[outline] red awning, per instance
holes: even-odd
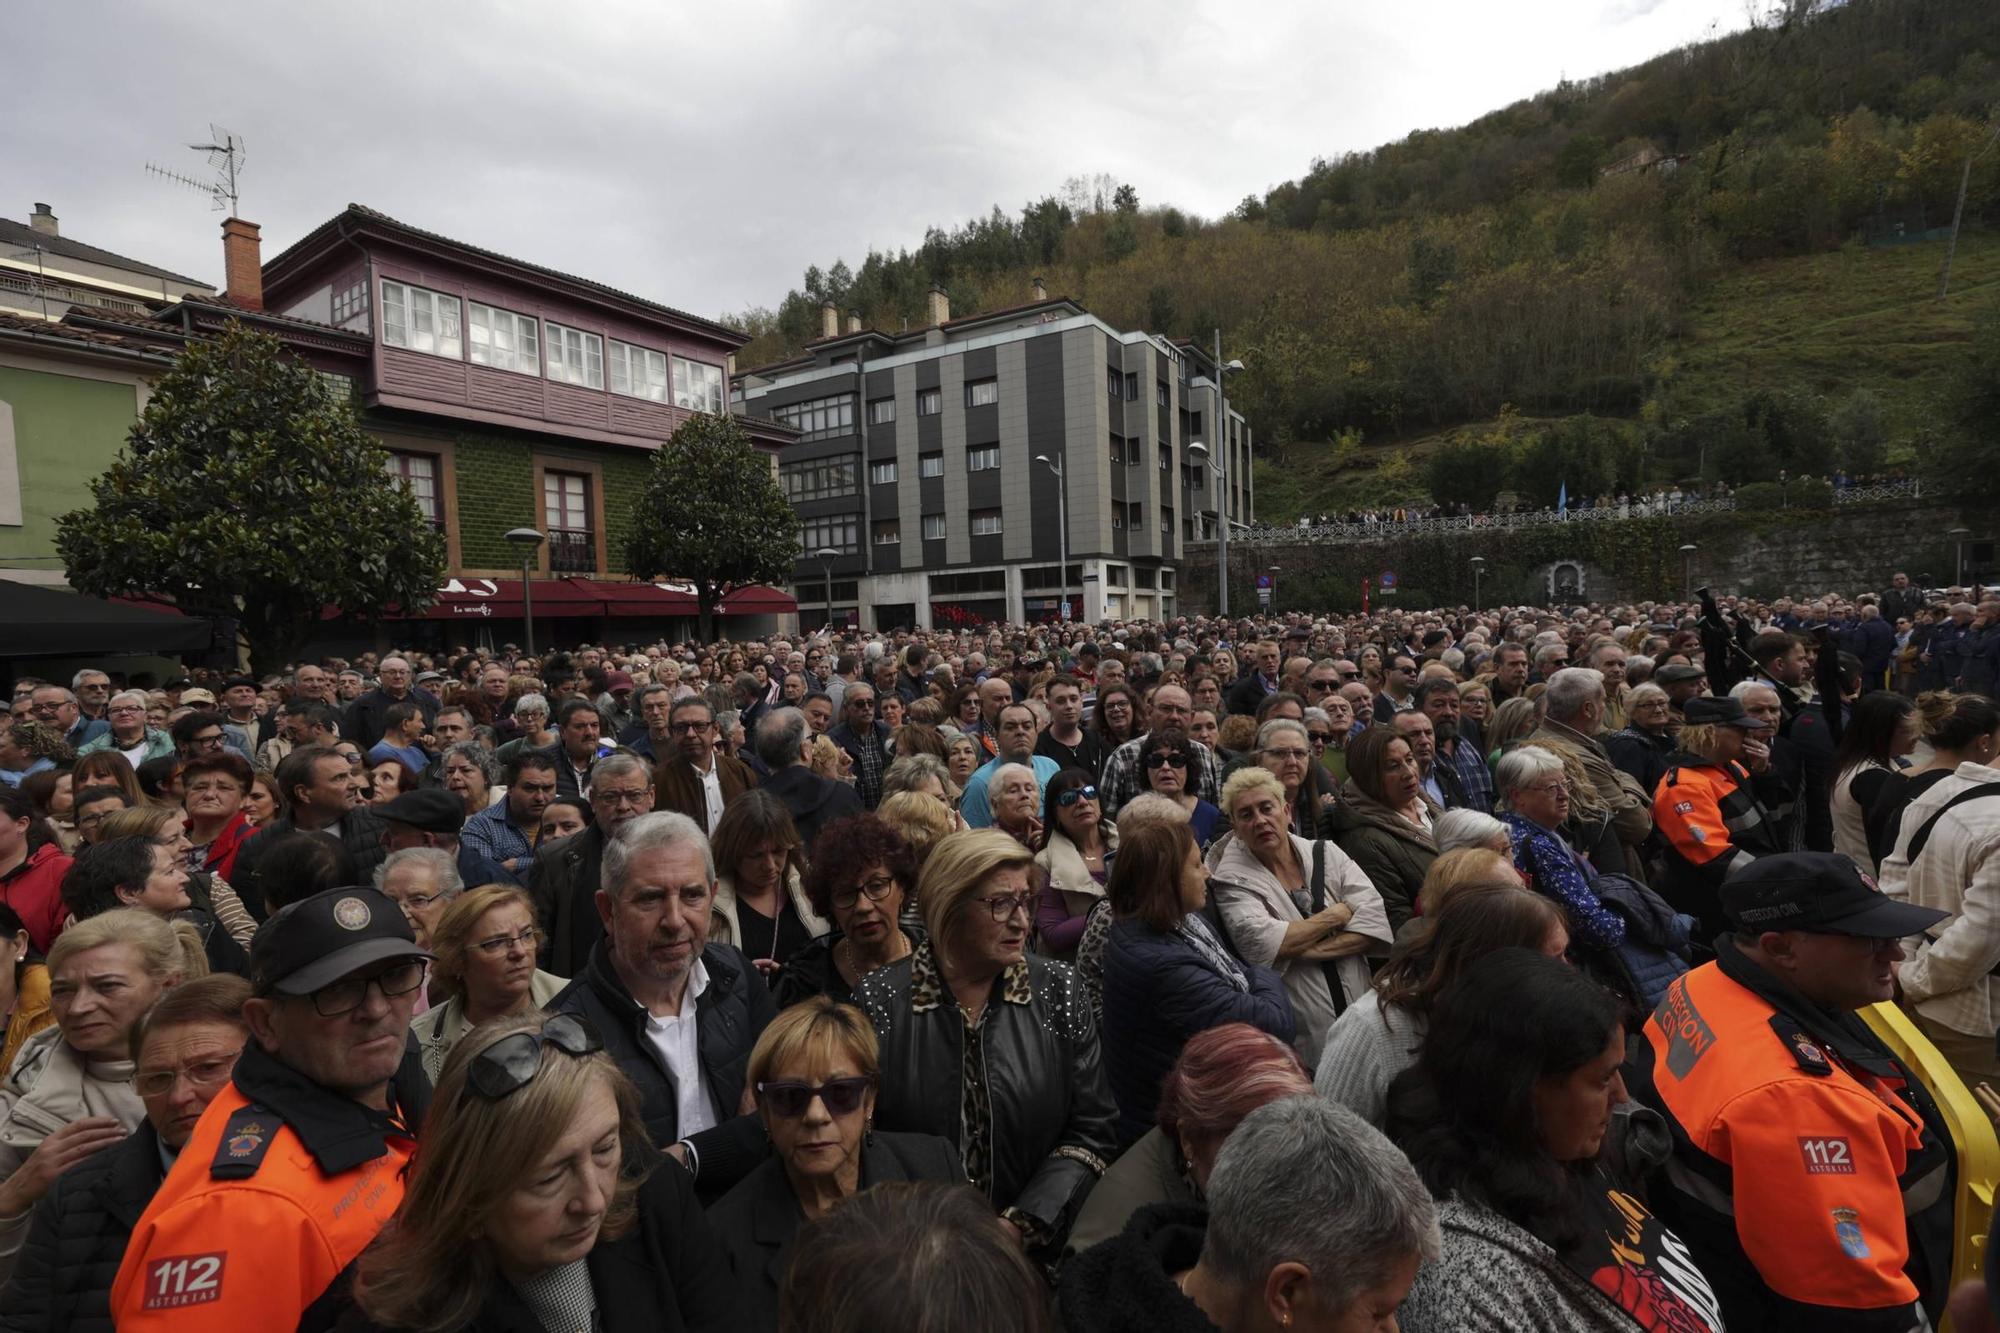
[[[697,615],[698,607],[694,589],[686,583],[612,581],[571,577],[533,581],[532,608],[536,618],[656,618]],[[424,613],[424,618],[446,620],[499,617],[520,618],[524,613],[522,583],[517,579],[454,578],[441,587],[437,601]],[[722,615],[775,614],[796,611],[797,603],[789,593],[761,585],[752,585],[730,591],[723,599]]]

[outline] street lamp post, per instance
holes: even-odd
[[[831,637],[833,618],[832,566],[832,561],[842,554],[838,549],[829,546],[820,548],[814,552],[815,557],[821,562],[823,571],[825,600],[826,607],[825,632]]]
[[[1691,599],[1693,595],[1692,587],[1691,564],[1693,556],[1698,549],[1697,544],[1687,543],[1678,548],[1683,560],[1684,590],[1684,599]]]
[[[1066,504],[1066,479],[1061,459],[1051,459],[1047,454],[1037,454],[1033,461],[1043,464],[1051,470],[1058,482],[1059,494],[1059,621],[1065,621],[1069,618],[1062,613],[1068,608],[1067,589],[1067,527]]]
[[[531,566],[538,549],[546,539],[542,531],[529,527],[520,527],[504,533],[504,540],[516,546],[521,551],[522,573],[522,591],[527,655],[532,659],[536,654],[532,613]]]
[[[1222,378],[1232,370],[1242,370],[1244,366],[1240,360],[1222,361],[1222,330],[1217,329],[1216,339],[1216,455],[1222,461],[1216,470],[1222,492],[1216,496],[1216,514],[1222,518],[1222,526],[1216,530],[1216,614],[1225,620],[1230,619],[1230,399],[1222,387]]]
[[[1947,535],[1953,538],[1955,546],[1955,567],[1954,585],[1962,587],[1965,582],[1964,541],[1970,534],[1970,529],[1961,526],[1950,529]]]
[[[1470,561],[1475,581],[1475,592],[1473,608],[1477,612],[1481,607],[1481,597],[1480,588],[1483,575],[1483,568],[1486,562],[1484,556],[1473,556]]]

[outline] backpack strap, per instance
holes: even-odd
[[[2000,796],[2000,782],[1988,782],[1974,785],[1954,795],[1929,817],[1912,838],[1905,860],[1913,866],[1928,841],[1935,827],[1946,813],[1962,803],[1991,796]]]
[[[1310,897],[1312,914],[1316,914],[1326,907],[1325,875],[1326,851],[1327,841],[1321,838],[1314,841],[1311,872]],[[1321,968],[1331,994],[1337,1016],[1345,1011],[1347,1002],[1337,959],[1321,962]]]

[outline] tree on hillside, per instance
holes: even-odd
[[[735,585],[788,581],[799,551],[799,519],[777,485],[766,458],[754,449],[739,423],[731,415],[692,415],[655,454],[644,488],[633,500],[625,553],[627,568],[637,579],[674,578],[694,584],[699,607],[701,639],[714,639],[714,615],[726,590]]]
[[[1945,425],[1939,447],[1919,450],[1919,457],[1929,473],[1966,505],[1991,504],[2000,501],[2000,308],[1991,308],[1976,322],[1972,339],[1958,361],[1943,402]]]
[[[445,574],[445,544],[404,488],[385,472],[388,456],[319,375],[271,338],[232,322],[217,340],[191,343],[159,383],[118,457],[91,485],[95,507],[62,515],[56,540],[73,586],[92,595],[164,598],[191,615],[236,620],[249,647],[253,670],[270,671],[291,660],[328,605],[363,616],[394,606],[408,613],[428,606]]]

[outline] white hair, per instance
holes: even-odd
[[[1456,849],[1493,847],[1496,840],[1508,836],[1507,826],[1494,817],[1472,808],[1455,808],[1441,813],[1434,826],[1433,835],[1440,854]]]
[[[621,894],[633,859],[643,852],[687,845],[695,846],[700,851],[707,881],[712,885],[716,878],[712,851],[708,837],[692,818],[676,812],[657,811],[635,817],[620,828],[603,846],[599,887],[614,898]]]
[[[1605,689],[1604,677],[1597,669],[1588,667],[1568,667],[1551,674],[1543,697],[1545,717],[1563,723],[1578,716],[1589,703],[1603,696]]]
[[[1495,783],[1498,790],[1504,794],[1524,789],[1547,774],[1564,772],[1563,760],[1547,748],[1537,745],[1521,745],[1504,753],[1496,766]]]
[[[412,847],[398,850],[389,854],[375,870],[372,878],[374,887],[381,889],[389,873],[397,867],[407,864],[413,864],[429,868],[435,876],[439,895],[447,901],[458,894],[464,886],[453,854],[440,848],[432,847]]]
[[[1343,1310],[1402,1270],[1413,1257],[1423,1264],[1438,1259],[1442,1239],[1432,1197],[1406,1155],[1384,1134],[1343,1104],[1314,1095],[1297,1095],[1266,1104],[1247,1115],[1225,1141],[1207,1186],[1209,1214],[1201,1261],[1224,1281],[1241,1289],[1260,1290],[1273,1269],[1286,1261],[1304,1264],[1314,1276],[1315,1295],[1326,1310]]]
[[[149,700],[145,691],[133,689],[125,689],[117,692],[111,696],[107,702],[107,709],[119,706],[123,702],[134,702],[143,709],[148,706]]]

